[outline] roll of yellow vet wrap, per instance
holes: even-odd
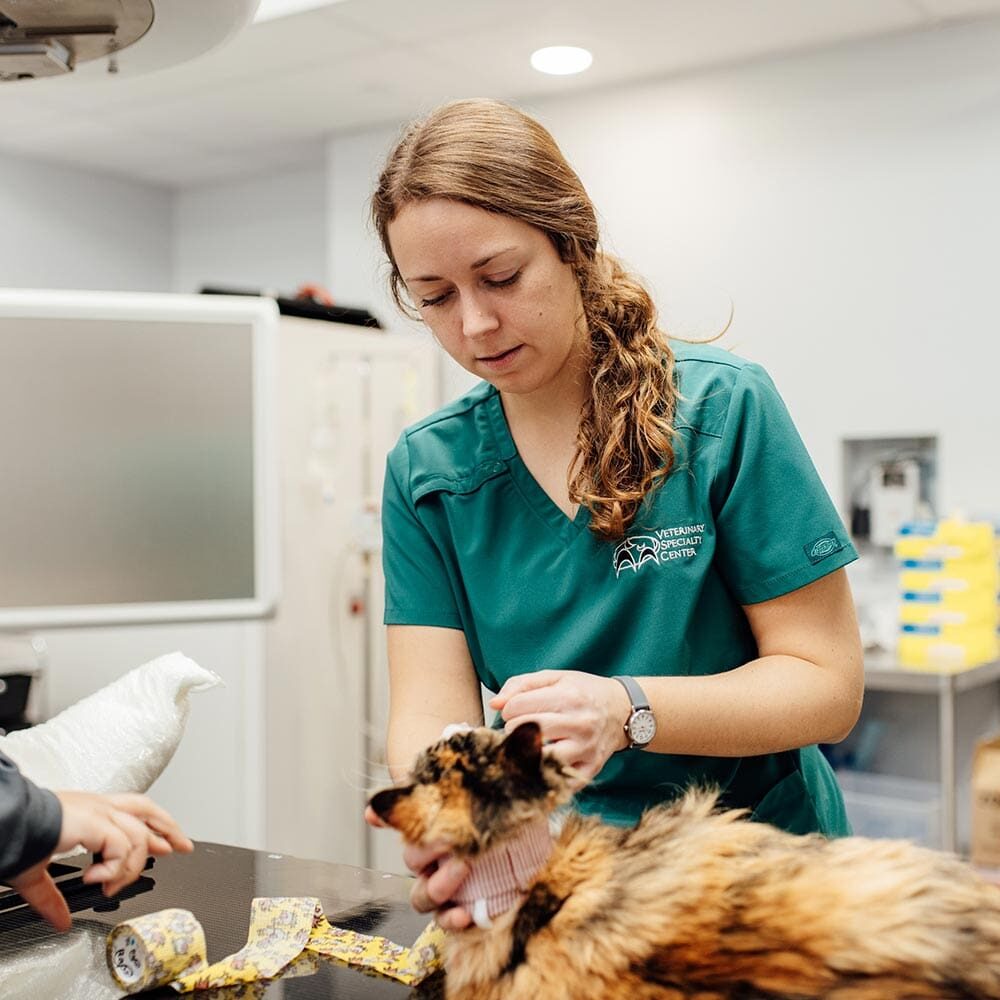
[[[116,926],[108,938],[107,957],[110,971],[117,984],[130,994],[168,983],[205,965],[207,953],[203,929],[191,912],[181,909],[166,909]]]
[[[116,926],[109,937],[107,955],[113,978],[129,993],[169,984],[180,993],[252,983],[284,975],[308,973],[308,967],[293,971],[295,963],[312,956],[322,956],[385,975],[408,985],[416,985],[440,967],[444,933],[435,923],[426,928],[411,947],[401,946],[381,937],[370,936],[332,926],[326,919],[317,898],[308,897],[278,897],[253,899],[247,943],[239,952],[208,966],[203,928],[186,910],[164,910]]]

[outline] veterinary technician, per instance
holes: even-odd
[[[449,722],[483,722],[480,683],[496,694],[489,703],[507,729],[535,719],[553,751],[591,781],[576,798],[577,808],[623,825],[693,783],[718,785],[724,805],[748,808],[754,818],[799,833],[848,834],[842,796],[817,743],[843,740],[859,716],[863,687],[862,649],[844,566],[857,556],[772,380],[762,368],[716,347],[667,339],[644,287],[600,247],[595,208],[551,136],[537,121],[498,101],[451,102],[408,128],[388,159],[373,197],[372,214],[391,268],[395,302],[416,312],[451,358],[483,381],[467,394],[404,432],[388,459],[382,514],[391,698],[387,758],[398,777]],[[424,908],[444,902],[462,874],[411,850],[408,860],[424,877]]]

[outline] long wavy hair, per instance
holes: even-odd
[[[589,395],[582,410],[568,485],[570,499],[590,509],[592,532],[605,539],[620,540],[633,522],[644,499],[668,474],[674,462],[674,417],[678,396],[673,376],[674,358],[666,337],[658,327],[655,307],[647,290],[616,258],[600,249],[596,211],[581,182],[544,126],[517,109],[498,101],[481,99],[450,102],[408,127],[386,161],[371,202],[372,219],[390,264],[390,287],[395,302],[406,315],[415,315],[388,240],[388,227],[406,204],[432,198],[450,199],[526,222],[547,234],[563,262],[571,266],[579,286],[589,337]]]

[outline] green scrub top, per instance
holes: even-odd
[[[462,629],[480,682],[495,693],[509,677],[546,668],[583,670],[603,676],[710,675],[736,668],[759,655],[742,606],[777,598],[853,562],[857,555],[772,381],[763,369],[714,346],[675,344],[675,376],[681,396],[676,413],[675,463],[664,483],[648,497],[623,541],[604,541],[589,531],[589,512],[583,505],[571,521],[547,495],[519,457],[496,389],[487,382],[405,431],[388,458],[382,516],[387,623]],[[801,749],[745,758],[668,755],[636,750],[615,754],[576,800],[577,807],[615,823],[634,823],[646,807],[675,797],[691,784],[719,786],[724,805],[750,808],[754,817],[796,833],[817,831],[833,837],[851,832],[833,772],[815,745]],[[657,725],[669,731],[669,713]]]

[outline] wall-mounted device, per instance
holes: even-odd
[[[882,546],[892,546],[900,527],[905,523],[914,521],[918,516],[920,500],[920,466],[914,458],[879,462],[872,467],[869,478],[869,537],[872,544]]]
[[[844,507],[849,513],[851,538],[861,547],[892,548],[899,528],[905,522],[935,517],[937,509],[937,438],[931,435],[844,439],[842,443],[843,477],[846,492]]]

